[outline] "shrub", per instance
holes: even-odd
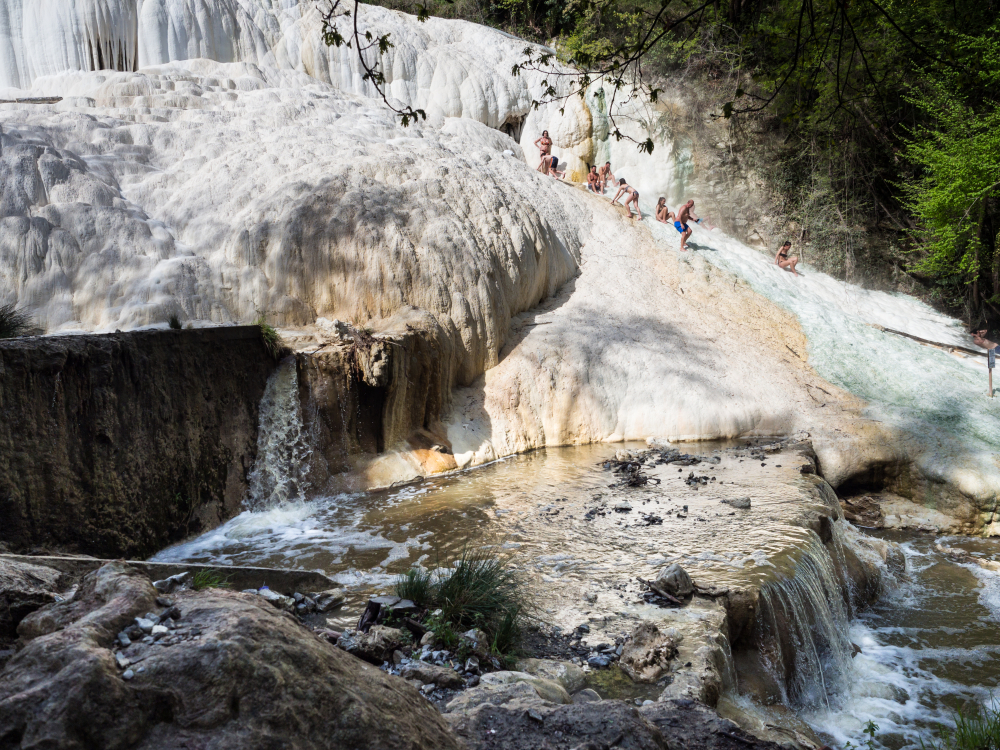
[[[939,739],[928,744],[920,743],[928,750],[1000,750],[1000,714],[994,701],[990,707],[974,705],[958,711],[955,715],[955,729],[942,728],[938,733]]]
[[[265,348],[272,358],[279,359],[281,348],[281,339],[276,329],[267,323],[266,314],[262,311],[257,311],[257,317],[253,324],[260,329]]]
[[[525,583],[510,554],[498,551],[500,547],[466,544],[458,558],[447,572],[435,574],[415,568],[400,576],[395,587],[395,594],[435,611],[425,623],[442,645],[450,649],[457,644],[459,632],[472,628],[479,628],[487,635],[492,651],[499,656],[515,653],[522,638],[521,624],[528,611]]]
[[[177,316],[173,314],[169,319],[169,329],[180,330],[182,326]]]
[[[4,305],[0,305],[0,339],[18,337],[28,335],[32,329],[32,320],[29,314],[23,310],[16,310],[14,303]]]

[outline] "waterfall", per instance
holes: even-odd
[[[782,691],[782,702],[795,707],[830,706],[831,701],[847,687],[852,674],[852,646],[848,638],[849,598],[844,596],[848,583],[838,575],[829,551],[816,534],[811,533],[809,541],[796,564],[793,575],[781,580],[770,581],[762,587],[756,625],[756,639],[762,663]],[[845,544],[835,523],[834,532],[838,546]]]
[[[257,511],[273,508],[289,501],[304,501],[309,485],[308,477],[310,460],[313,450],[304,426],[299,395],[297,366],[293,356],[282,361],[268,381],[260,404],[256,461],[250,476],[250,485],[246,505],[250,510]]]

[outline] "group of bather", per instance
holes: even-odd
[[[611,202],[617,206],[619,198],[624,198],[623,206],[628,210],[630,219],[636,215],[642,220],[638,191],[622,178],[616,179],[611,170],[611,162],[607,162],[602,166],[590,165],[587,180],[587,187],[591,191],[604,196],[607,185],[617,186],[618,190]],[[680,251],[688,251],[687,242],[692,233],[689,222],[703,225],[710,230],[715,229],[708,222],[694,214],[694,200],[688,200],[675,212],[669,210],[664,197],[660,197],[654,211],[656,220],[666,224],[672,224],[681,236]],[[559,170],[559,159],[550,152],[553,144],[547,130],[543,130],[542,134],[534,143],[539,150],[540,160],[538,171],[562,180],[565,176],[565,169]],[[778,251],[775,257],[775,265],[797,276],[800,275],[796,269],[798,258],[789,254],[792,242],[786,241]],[[634,204],[635,214],[631,211]]]

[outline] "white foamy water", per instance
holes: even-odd
[[[996,575],[975,566],[958,565],[934,550],[934,538],[925,536],[894,537],[904,539],[902,546],[907,562],[907,578],[900,581],[869,610],[861,614],[850,626],[849,639],[862,649],[854,659],[849,689],[840,694],[829,708],[803,711],[802,717],[835,746],[840,747],[849,741],[857,745],[863,740],[863,726],[870,720],[879,726],[878,745],[892,750],[917,748],[935,738],[938,727],[953,725],[953,713],[967,702],[987,701],[1000,681],[1000,603]],[[946,543],[953,546],[976,545],[978,554],[1000,555],[1000,541],[950,539]]]
[[[250,484],[246,506],[253,510],[271,509],[292,501],[304,502],[309,488],[308,475],[310,458],[313,448],[303,424],[298,388],[297,368],[294,359],[289,358],[281,363],[268,381],[260,404],[256,461],[248,479]]]
[[[870,403],[869,416],[894,426],[924,448],[915,461],[925,475],[953,483],[965,492],[982,498],[994,496],[1000,488],[1000,470],[995,457],[1000,448],[1000,398],[988,398],[986,358],[949,353],[873,327],[879,325],[945,344],[975,348],[960,322],[907,295],[871,291],[833,278],[801,264],[802,276],[798,278],[774,265],[773,259],[717,231],[694,225],[690,252],[745,280],[753,289],[795,316],[809,340],[809,361],[822,377]],[[679,253],[679,235],[673,227],[656,222],[652,215],[644,219],[666,250]]]

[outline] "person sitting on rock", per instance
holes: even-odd
[[[617,193],[611,201],[612,205],[616,204],[619,197],[623,195],[627,195],[624,205],[629,211],[629,217],[633,219],[633,214],[629,203],[634,204],[637,212],[639,220],[642,220],[642,215],[638,203],[639,193],[632,187],[627,184],[625,178],[621,178],[618,182],[619,188]]]
[[[537,170],[546,173],[547,170],[542,167],[546,165],[547,158],[550,154],[553,141],[549,137],[548,130],[543,130],[542,134],[534,143],[539,150],[540,158],[540,164]]]
[[[587,181],[588,189],[594,192],[603,194],[603,184],[597,170],[596,165],[590,167],[590,170],[587,177]]]
[[[655,218],[662,223],[668,224],[672,222],[675,217],[674,213],[669,210],[664,197],[659,197],[655,210]]]
[[[617,185],[618,183],[611,171],[611,167],[610,162],[606,162],[606,164],[599,169],[599,176],[602,181],[602,194],[608,184]]]
[[[796,266],[799,260],[797,256],[788,257],[792,242],[786,240],[777,252],[774,260],[775,264],[781,268],[792,273],[797,276],[801,275],[796,271]]]

